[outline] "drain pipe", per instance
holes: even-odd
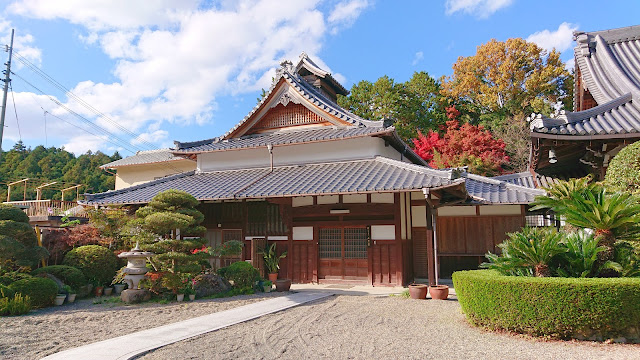
[[[272,173],[274,165],[273,150],[273,146],[272,144],[268,144],[267,147],[269,153],[270,159],[270,170]]]

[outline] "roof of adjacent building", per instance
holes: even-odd
[[[105,164],[99,167],[104,169],[115,168],[126,166],[159,163],[174,161],[179,160],[184,160],[184,158],[177,156],[173,154],[173,149],[163,149],[144,151],[139,151],[134,155],[118,160]]]
[[[563,171],[554,172],[554,176],[550,176],[537,173],[533,174],[530,172],[523,172],[492,177],[493,179],[533,189],[538,188],[548,188],[558,183],[559,180],[567,180],[571,178],[578,178],[587,176],[587,173],[582,169],[578,167],[570,168]]]
[[[275,146],[302,143],[326,141],[379,135],[388,134],[394,131],[393,127],[385,128],[381,126],[379,127],[348,127],[344,128],[326,127],[310,129],[283,131],[261,134],[255,134],[234,138],[227,139],[217,138],[187,143],[176,143],[176,148],[175,153],[189,154],[237,149],[264,147],[271,145]]]
[[[530,123],[534,137],[538,133],[558,135],[598,137],[603,136],[622,135],[626,137],[640,137],[640,26],[632,26],[624,28],[592,32],[577,32],[573,34],[578,45],[574,48],[576,65],[580,72],[585,85],[599,106],[579,112],[561,112],[553,118],[545,118],[537,114]]]
[[[467,190],[474,202],[519,204],[531,202],[536,195],[543,195],[543,191],[524,187],[476,175],[464,174],[458,179],[455,170],[438,170],[377,156],[370,159],[275,167],[272,172],[269,168],[215,171],[198,173],[194,171],[169,176],[124,189],[97,194],[88,194],[82,203],[86,205],[129,204],[147,203],[159,192],[170,189],[184,190],[200,200],[223,200],[337,194],[392,192],[418,190],[425,188],[437,189],[466,183]]]

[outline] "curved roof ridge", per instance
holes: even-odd
[[[194,175],[196,171],[192,169],[192,171],[169,175],[158,179],[153,180],[140,184],[116,190],[112,190],[100,193],[94,194],[82,194],[86,197],[84,201],[78,201],[79,204],[81,204],[92,201],[99,198],[121,194],[134,190],[143,189],[147,187],[153,186],[165,182],[170,181],[188,176]]]

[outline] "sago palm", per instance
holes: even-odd
[[[490,262],[482,264],[482,267],[493,269],[507,275],[533,275],[537,277],[547,277],[553,275],[549,265],[555,256],[567,250],[562,244],[562,235],[554,231],[536,228],[523,228],[522,231],[508,234],[508,239],[498,246],[502,249],[502,255],[500,256],[490,253],[486,255]]]
[[[605,269],[615,270],[620,272],[622,268],[619,264],[609,261],[601,265],[597,266],[598,258],[598,254],[606,250],[605,246],[598,246],[598,239],[591,234],[588,234],[584,231],[580,231],[570,234],[566,237],[563,243],[567,250],[562,256],[561,264],[557,271],[559,276],[566,277],[577,277],[581,278],[598,276],[601,271]]]

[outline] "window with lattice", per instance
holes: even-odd
[[[300,104],[289,103],[287,106],[280,104],[270,110],[253,128],[253,130],[265,130],[281,128],[293,126],[305,125],[323,123],[327,121],[321,117]]]

